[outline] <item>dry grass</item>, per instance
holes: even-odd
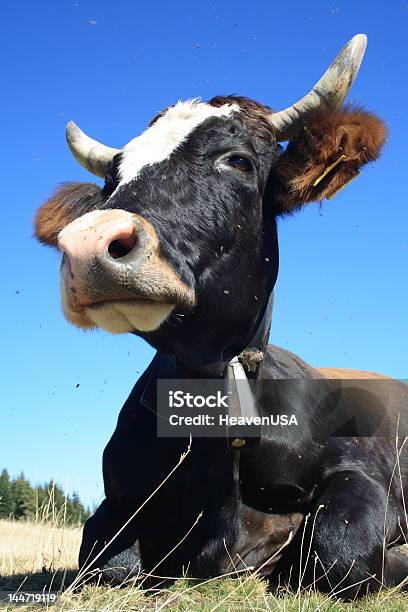
[[[138,586],[133,583],[125,583],[119,587],[86,585],[79,589],[75,588],[82,580],[76,566],[81,537],[81,529],[64,525],[65,516],[57,516],[49,502],[44,512],[38,513],[36,521],[26,522],[0,521],[0,612],[14,609],[16,605],[8,604],[8,593],[31,593],[58,596],[57,603],[42,605],[30,603],[23,609],[37,611],[46,609],[56,612],[61,610],[122,612],[128,610],[143,611],[173,610],[179,612],[202,610],[227,612],[236,610],[298,612],[321,611],[348,612],[372,610],[376,612],[402,612],[408,609],[408,598],[397,589],[383,590],[378,594],[353,603],[345,603],[336,598],[336,591],[329,596],[317,593],[312,588],[306,589],[300,587],[295,593],[284,589],[274,592],[268,591],[266,582],[249,572],[240,573],[233,578],[226,576],[201,582],[190,579],[180,578],[170,585],[149,593],[143,590],[144,580],[142,576]],[[191,439],[188,448],[177,463],[144,503],[137,509],[129,521],[138,513],[180,466],[191,450]]]
[[[408,609],[408,599],[400,593],[384,590],[379,594],[357,603],[347,604],[311,591],[269,593],[265,582],[252,575],[244,574],[235,578],[222,578],[201,583],[181,579],[169,588],[164,588],[155,595],[143,593],[141,589],[130,585],[117,588],[102,586],[86,586],[78,592],[63,592],[77,576],[76,563],[82,530],[58,526],[45,522],[22,522],[0,521],[0,594],[4,603],[0,603],[0,610],[11,610],[14,606],[7,605],[6,592],[62,592],[56,604],[48,607],[51,611],[68,610],[100,610],[118,612],[129,610],[172,610],[176,611],[217,610],[223,612],[236,610],[302,612],[317,610],[336,612],[363,610],[403,612]],[[29,604],[24,610],[44,610],[44,606]]]
[[[0,520],[0,576],[12,576],[18,574],[32,574],[41,570],[52,572],[75,567],[81,538],[81,528],[56,527],[52,524],[40,522],[17,522]]]

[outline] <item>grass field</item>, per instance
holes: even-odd
[[[247,610],[258,611],[279,610],[287,612],[321,610],[334,612],[359,610],[388,611],[404,611],[408,609],[408,597],[396,591],[383,591],[379,594],[358,602],[346,604],[334,597],[303,590],[297,593],[279,592],[268,592],[265,582],[250,574],[242,575],[238,578],[223,578],[202,583],[180,579],[172,586],[153,595],[144,593],[142,589],[132,586],[117,588],[98,586],[86,586],[78,592],[72,592],[69,588],[77,575],[76,562],[81,536],[81,529],[53,525],[48,522],[22,522],[0,521],[0,611],[15,609],[16,604],[8,604],[8,592],[61,593],[56,603],[45,606],[30,602],[23,610],[103,610],[117,612],[128,610],[157,610],[194,611],[198,610],[241,611]]]

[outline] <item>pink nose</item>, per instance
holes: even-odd
[[[130,253],[136,245],[137,240],[136,227],[131,214],[125,211],[116,209],[104,211],[93,211],[82,216],[65,227],[60,233],[58,239],[59,247],[69,259],[72,269],[79,265],[83,266],[87,261],[104,254],[104,255],[113,259],[119,259]]]

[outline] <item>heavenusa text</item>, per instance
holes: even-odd
[[[172,426],[215,426],[215,425],[231,427],[231,426],[246,425],[259,426],[263,425],[268,426],[298,426],[298,422],[295,415],[279,414],[264,416],[243,416],[237,417],[221,414],[214,416],[206,414],[201,414],[193,416],[173,414],[169,416],[169,424]]]

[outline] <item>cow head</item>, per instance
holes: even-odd
[[[366,37],[359,34],[349,42],[310,93],[291,107],[279,112],[243,97],[215,97],[207,103],[196,100],[178,103],[155,116],[148,129],[121,149],[112,149],[89,138],[72,122],[67,127],[68,144],[79,162],[106,182],[102,188],[94,184],[68,184],[61,187],[40,209],[36,218],[36,235],[40,241],[59,247],[62,253],[61,276],[62,308],[67,319],[81,328],[99,327],[114,333],[135,332],[162,350],[175,353],[182,362],[195,366],[222,364],[245,346],[254,332],[278,273],[276,218],[309,202],[329,197],[355,176],[363,164],[377,158],[386,130],[376,117],[358,110],[338,110],[357,73],[365,49]],[[285,153],[277,142],[290,140]]]

